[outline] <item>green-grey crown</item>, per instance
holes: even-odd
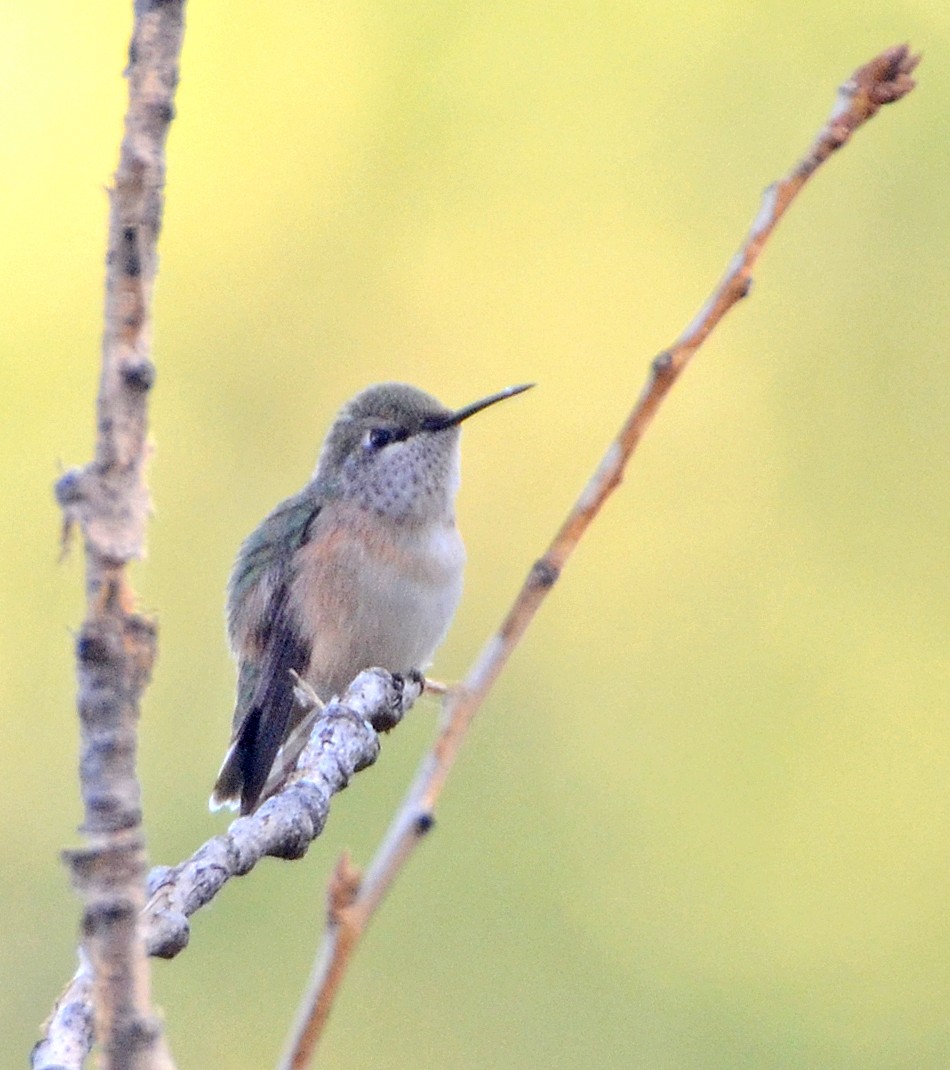
[[[421,431],[426,421],[435,418],[449,418],[453,412],[431,395],[411,385],[395,382],[372,385],[364,390],[345,405],[338,419],[338,423],[345,421],[361,423],[375,419],[405,426],[410,433]]]
[[[353,452],[369,431],[388,431],[404,439],[420,433],[430,424],[434,427],[440,422],[451,418],[452,412],[431,395],[410,385],[399,383],[383,383],[368,387],[345,405],[330,430],[320,455],[318,471],[327,475],[337,471],[347,456]]]
[[[347,457],[353,455],[360,442],[365,442],[367,435],[377,435],[382,449],[390,441],[405,441],[423,433],[457,432],[458,425],[470,416],[495,403],[528,389],[531,384],[511,387],[457,410],[450,410],[432,396],[408,384],[389,382],[368,387],[344,406],[329,432],[318,463],[318,474],[331,480],[340,469]]]

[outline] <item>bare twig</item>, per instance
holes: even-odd
[[[148,954],[171,959],[188,945],[190,916],[212,899],[231,878],[247,874],[263,857],[299,858],[322,831],[328,817],[332,796],[346,787],[353,775],[376,761],[380,747],[378,733],[395,727],[421,693],[424,682],[418,677],[395,678],[377,668],[361,673],[341,698],[327,705],[317,718],[290,782],[281,792],[267,800],[254,814],[235,820],[226,832],[207,841],[188,859],[174,867],[156,867],[149,876],[150,897],[141,919]],[[87,962],[81,957],[81,966],[60,997],[46,1026],[44,1040],[35,1049],[33,1070],[80,1067],[92,1044],[91,980]]]
[[[782,215],[815,170],[849,139],[852,133],[886,104],[899,100],[915,86],[912,74],[920,58],[899,45],[880,54],[860,69],[841,87],[833,111],[807,154],[787,176],[766,189],[759,211],[747,235],[710,298],[677,341],[653,361],[647,381],[638,401],[546,552],[534,565],[501,627],[484,648],[463,683],[448,695],[445,724],[430,753],[426,756],[388,832],[352,901],[331,912],[311,980],[281,1066],[282,1070],[303,1070],[308,1066],[348,964],[362,934],[399,872],[432,822],[432,813],[476,713],[576,546],[609,495],[620,483],[626,464],[670,389],[713,329],[750,288],[752,268]]]
[[[148,454],[146,398],[155,374],[151,356],[151,303],[163,206],[164,148],[173,109],[183,31],[183,0],[152,4],[137,2],[128,65],[129,101],[118,169],[111,195],[102,365],[97,406],[97,435],[94,461],[67,473],[57,483],[56,494],[64,515],[64,543],[73,524],[82,530],[85,552],[87,608],[77,645],[79,711],[82,742],[80,772],[87,846],[66,853],[75,886],[84,898],[83,935],[92,987],[95,1028],[107,1069],[143,1070],[172,1067],[159,1022],[151,1013],[148,968],[139,916],[145,897],[145,854],[135,762],[140,696],[149,679],[156,648],[155,624],[136,613],[127,571],[129,562],[143,557],[149,501],[144,472]],[[44,1040],[33,1050],[33,1067],[81,1066],[71,1048],[52,1049]],[[60,1001],[53,1019],[83,1017],[72,1003]]]

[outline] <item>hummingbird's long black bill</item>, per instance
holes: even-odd
[[[437,417],[426,422],[426,430],[433,431],[441,430],[458,425],[471,416],[496,403],[521,393],[532,387],[536,384],[530,383],[510,387],[486,398],[482,399],[460,409],[444,417]]]

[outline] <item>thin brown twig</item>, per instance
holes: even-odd
[[[151,358],[151,305],[163,208],[164,146],[173,113],[183,32],[183,0],[156,4],[136,3],[128,66],[129,100],[110,210],[106,283],[105,320],[97,410],[97,434],[94,461],[61,477],[55,491],[64,516],[64,544],[74,524],[83,532],[87,612],[76,644],[81,748],[80,774],[86,846],[64,853],[84,903],[82,926],[85,959],[91,984],[93,1014],[84,1016],[79,1003],[59,1001],[53,1020],[74,1019],[91,1038],[93,1022],[107,1070],[170,1070],[172,1064],[160,1023],[151,1010],[150,979],[140,915],[145,899],[146,858],[135,760],[140,697],[149,679],[157,645],[154,623],[135,612],[127,565],[144,556],[149,501],[145,475],[148,452],[147,395],[156,374]],[[32,1050],[33,1067],[82,1065],[81,1047],[50,1045],[48,1036]]]
[[[329,985],[336,987],[343,979],[331,977],[333,971],[345,971],[351,945],[359,939],[360,931],[359,921],[353,910],[362,884],[362,873],[352,862],[346,851],[339,860],[330,880],[327,897],[327,932],[333,934],[333,940],[322,945],[332,956],[329,961],[317,960],[314,964],[311,985],[321,984],[327,977]],[[314,1047],[326,1023],[326,1018],[331,1008],[328,1002],[320,1005],[314,1014],[304,1002],[299,1009],[300,1017],[294,1027],[294,1033],[301,1037],[301,1046],[309,1049]],[[345,949],[342,953],[331,953],[336,948]]]
[[[636,404],[544,555],[535,563],[501,627],[485,646],[463,683],[447,698],[445,726],[421,766],[389,830],[351,903],[329,917],[308,990],[301,1005],[280,1070],[305,1070],[311,1059],[348,966],[363,932],[410,855],[432,823],[433,811],[474,717],[544,599],[556,583],[567,560],[612,491],[620,484],[624,469],[667,394],[704,341],[731,308],[750,291],[752,268],[779,220],[813,173],[885,104],[899,100],[916,85],[911,75],[920,60],[903,45],[885,51],[860,68],[840,89],[833,111],[804,158],[784,177],[766,189],[761,206],[746,237],[708,301],[674,344],[653,360],[648,380]]]

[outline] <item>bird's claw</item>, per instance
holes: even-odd
[[[299,706],[309,710],[315,709],[322,712],[325,707],[325,703],[320,698],[309,683],[300,677],[296,671],[290,669],[290,674],[294,683],[293,691],[295,700]]]

